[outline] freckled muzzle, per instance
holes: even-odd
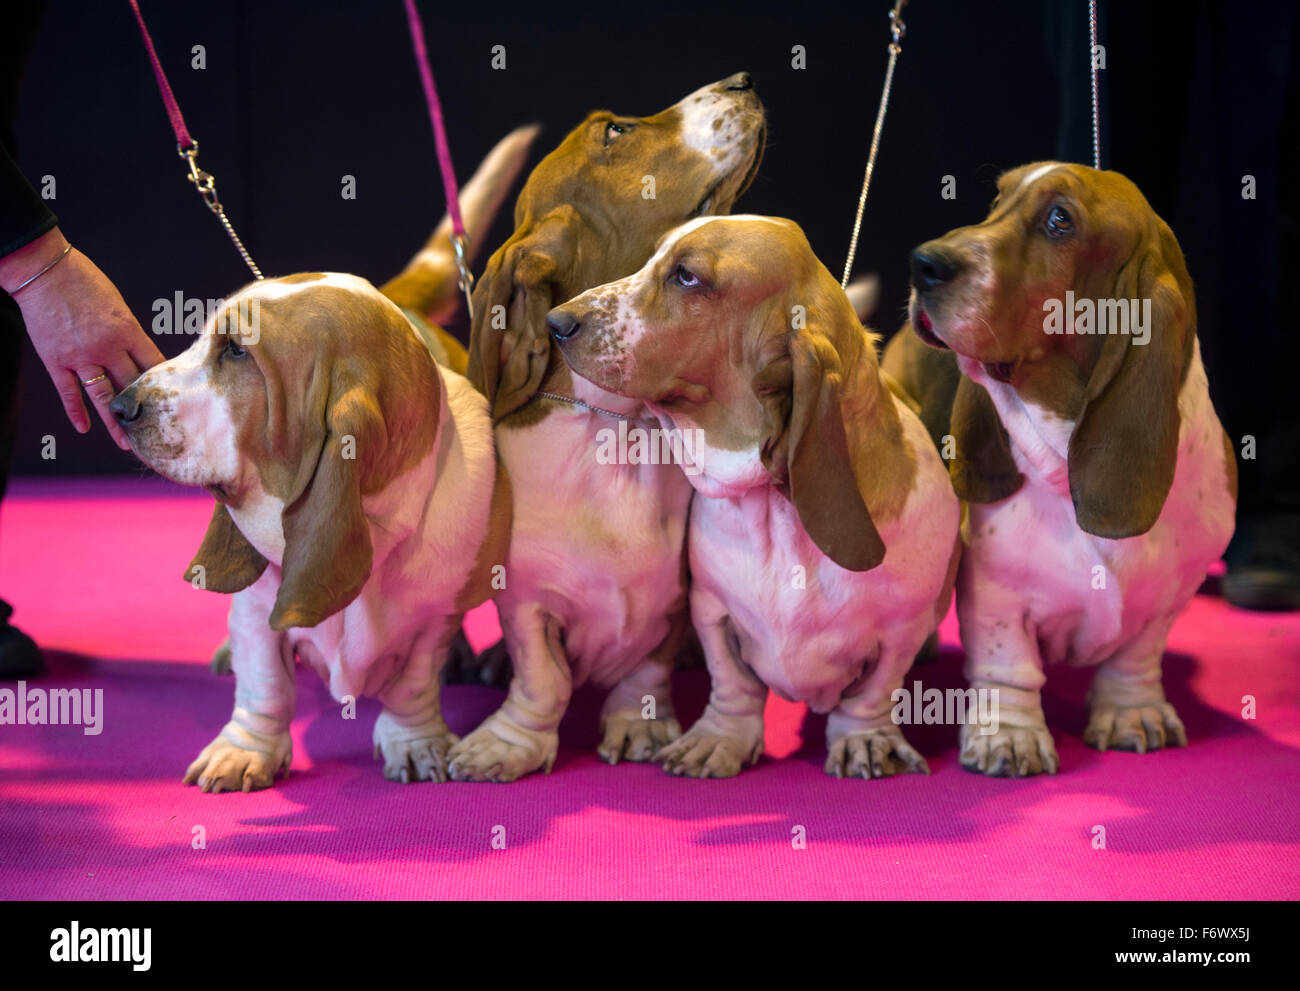
[[[133,433],[138,434],[150,425],[156,425],[160,415],[168,409],[175,394],[159,387],[157,383],[146,381],[147,373],[142,375],[120,392],[108,405],[116,421],[128,432],[128,439],[132,439],[134,445]]]
[[[109,404],[110,412],[125,431],[133,452],[151,468],[168,477],[173,477],[166,469],[170,463],[182,454],[183,446],[179,438],[166,428],[171,417],[173,394],[145,380],[143,375],[120,392]]]
[[[622,360],[625,356],[617,320],[610,320],[610,314],[598,303],[594,306],[582,303],[580,298],[553,309],[547,314],[546,323],[549,332],[560,348],[564,360],[575,373],[603,388],[616,392],[623,379]]]

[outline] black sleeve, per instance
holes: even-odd
[[[0,257],[10,254],[52,229],[57,223],[57,218],[47,207],[10,156],[4,144],[0,142]]]
[[[10,254],[53,228],[58,222],[15,163],[14,129],[20,81],[37,34],[45,6],[44,0],[6,0],[3,27],[0,31],[0,257]]]

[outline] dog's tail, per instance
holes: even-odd
[[[880,291],[880,280],[878,274],[872,273],[855,280],[848,285],[845,290],[859,320],[864,326],[868,326],[879,301]]]
[[[424,247],[411,260],[402,272],[381,287],[381,292],[398,305],[414,311],[436,323],[442,323],[454,314],[461,297],[458,287],[458,272],[453,245],[450,215],[445,215]],[[460,204],[465,225],[470,238],[471,258],[481,250],[489,227],[527,160],[531,144],[540,130],[540,124],[516,128],[498,143],[481,163],[473,176],[461,191]]]

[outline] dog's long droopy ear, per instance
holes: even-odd
[[[268,562],[248,541],[235,525],[226,507],[216,502],[213,514],[203,539],[186,571],[185,580],[192,583],[201,575],[204,589],[222,593],[234,593],[246,588],[258,579],[266,568]]]
[[[874,524],[855,475],[841,409],[842,368],[839,355],[829,340],[806,329],[791,333],[789,359],[781,359],[761,371],[754,379],[755,392],[764,406],[767,426],[762,448],[763,464],[776,481],[787,481],[790,497],[805,530],[824,554],[847,571],[866,571],[877,566],[884,559],[885,547]]]
[[[572,268],[582,220],[571,206],[561,206],[536,221],[527,220],[491,258],[474,292],[474,310],[467,375],[474,386],[488,398],[494,422],[527,403],[539,389],[551,358],[551,340],[544,316],[554,307],[566,301],[561,287]]]
[[[1008,436],[991,397],[985,388],[962,375],[957,385],[952,407],[950,429],[954,442],[954,456],[949,463],[950,478],[955,492],[961,500],[974,503],[993,503],[1009,497],[1021,487],[1025,478],[1017,467],[1011,453]]]
[[[373,551],[362,505],[362,479],[366,465],[386,443],[385,429],[376,395],[365,387],[339,385],[347,371],[334,371],[335,385],[314,385],[331,393],[323,402],[318,398],[309,405],[323,411],[322,424],[304,435],[304,452],[298,478],[305,479],[298,496],[281,512],[285,543],[280,589],[269,621],[273,630],[314,626],[355,599],[370,575]],[[318,377],[330,379],[330,371],[318,368]]]
[[[1158,519],[1174,477],[1180,428],[1178,396],[1194,342],[1196,316],[1193,290],[1179,246],[1170,228],[1152,213],[1153,224],[1136,253],[1121,270],[1112,291],[1114,300],[1136,300],[1140,309],[1150,300],[1150,318],[1143,334],[1108,334],[1088,383],[1083,413],[1069,444],[1069,479],[1078,525],[1088,533],[1114,540],[1146,533]]]

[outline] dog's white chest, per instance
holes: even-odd
[[[908,661],[933,626],[935,605],[948,572],[957,530],[958,505],[935,458],[935,478],[924,478],[913,493],[900,519],[881,529],[887,547],[885,562],[868,572],[848,572],[826,557],[807,535],[791,502],[769,485],[732,499],[695,499],[689,538],[693,613],[697,624],[727,616],[738,640],[742,659],[767,686],[784,698],[806,702],[815,711],[829,711],[875,662],[905,654]]]
[[[1062,460],[1060,470],[1048,476],[1013,442],[1013,454],[1026,479],[1020,491],[1000,504],[971,506],[964,536],[969,555],[958,599],[974,604],[993,595],[991,585],[1013,593],[1023,601],[1025,619],[1035,627],[1045,661],[1085,665],[1097,663],[1140,634],[1150,622],[1178,614],[1194,594],[1209,566],[1222,554],[1232,533],[1235,504],[1229,485],[1223,430],[1210,402],[1198,349],[1180,397],[1181,430],[1175,477],[1158,520],[1148,533],[1116,541],[1088,534],[1078,527]]]

